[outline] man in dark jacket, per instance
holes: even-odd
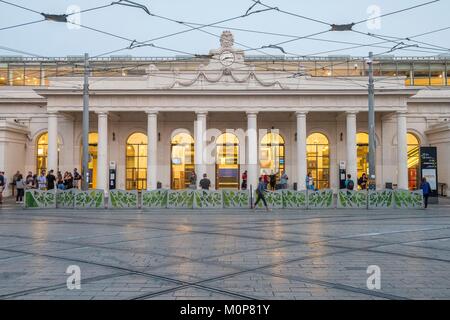
[[[210,180],[207,178],[207,174],[205,174],[207,173],[203,174],[203,179],[201,179],[199,184],[202,189],[205,190],[209,190],[209,188],[211,184]]]
[[[50,170],[46,178],[47,180],[47,190],[51,190],[55,189],[55,182],[56,178],[54,174],[54,170]]]

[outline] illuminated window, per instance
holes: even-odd
[[[134,133],[127,138],[126,151],[126,190],[141,190],[146,189],[147,165],[147,152],[148,140],[146,135],[142,133]]]
[[[311,172],[312,176],[314,180],[314,184],[315,188],[321,189],[325,189],[330,187],[330,166],[329,147],[329,143],[328,138],[324,135],[320,133],[313,133],[307,137],[307,162],[308,172]]]
[[[357,136],[357,177],[355,178],[359,179],[362,175],[364,173],[369,174],[368,169],[369,169],[367,157],[369,152],[369,137],[367,133],[358,133]]]
[[[194,155],[194,140],[190,134],[184,133],[179,133],[172,138],[171,143],[171,189],[184,189],[189,187],[191,174],[195,170]]]
[[[89,188],[96,188],[97,171],[97,167],[98,145],[98,133],[89,133],[88,138],[88,143],[89,147],[88,148],[89,152],[88,173]],[[81,145],[81,160],[83,156],[82,151],[82,142]],[[81,164],[80,167],[82,166]]]
[[[407,133],[407,150],[408,158],[407,162],[408,168],[408,188],[411,190],[416,190],[419,185],[419,174],[420,156],[419,158],[420,143],[419,139],[412,133]]]
[[[48,133],[46,132],[42,134],[41,134],[37,140],[36,149],[37,150],[36,157],[36,169],[37,169],[36,173],[38,174],[43,170],[47,170],[48,145]],[[60,149],[61,141],[58,136],[58,150],[57,148],[58,154],[57,156],[58,160],[58,168],[59,166],[59,153]]]
[[[237,136],[231,133],[223,133],[217,138],[216,145],[216,189],[224,189],[222,188],[230,189],[239,189],[239,163],[238,159],[239,151],[239,140]]]
[[[260,174],[266,174],[270,175],[272,172],[276,174],[278,181],[281,174],[281,172],[285,170],[285,141],[282,136],[277,133],[272,132],[265,134],[261,141],[260,150]]]

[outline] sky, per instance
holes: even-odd
[[[290,56],[320,56],[339,55],[366,56],[369,50],[379,54],[402,56],[428,56],[449,53],[450,43],[450,29],[413,39],[424,43],[419,44],[405,41],[401,44],[386,41],[386,36],[404,38],[450,26],[448,15],[450,11],[450,0],[443,0],[408,11],[355,25],[352,29],[365,34],[348,31],[334,31],[314,36],[315,40],[301,39],[278,45],[279,43],[299,37],[330,30],[330,24],[347,24],[428,2],[429,0],[307,0],[261,0],[268,6],[321,21],[321,23],[294,16],[275,10],[268,10],[219,24],[217,28],[210,27],[202,29],[216,36],[196,30],[149,42],[154,45],[127,49],[133,40],[142,42],[190,28],[184,25],[148,15],[143,9],[120,5],[114,5],[72,16],[75,23],[107,32],[127,39],[122,39],[70,24],[47,21],[2,31],[1,28],[42,19],[41,15],[0,2],[0,55],[27,55],[6,51],[5,47],[40,56],[63,57],[69,55],[80,55],[86,52],[91,56],[108,56],[111,51],[125,49],[111,54],[120,55],[164,57],[188,54],[207,54],[211,49],[220,47],[218,36],[229,27],[284,34],[292,36],[270,35],[232,30],[236,47],[248,50],[245,55],[281,55],[283,50]],[[244,15],[254,2],[250,0],[133,0],[147,7],[151,13],[179,21],[209,24],[230,18]],[[114,0],[7,0],[15,4],[45,13],[62,14],[73,8],[86,9],[109,4]],[[377,47],[365,47],[346,49],[357,45],[328,42],[323,39],[361,44],[384,42]],[[368,36],[368,32],[384,36],[382,40]],[[251,12],[267,8],[258,3]],[[279,48],[259,48],[276,44]],[[389,52],[394,47],[406,49]]]

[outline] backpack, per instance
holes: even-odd
[[[353,180],[349,180],[347,185],[347,189],[352,190],[354,189],[354,184]]]

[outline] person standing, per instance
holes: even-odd
[[[72,189],[73,187],[74,180],[72,174],[69,172],[67,172],[67,176],[66,174],[64,181],[65,189]]]
[[[23,179],[22,173],[21,175],[20,172],[16,179],[15,183],[17,191],[16,199],[16,203],[23,203],[24,190],[26,185],[25,186],[25,182]]]
[[[55,189],[55,184],[56,178],[54,174],[54,169],[50,170],[46,178],[47,182],[47,190],[51,190]]]
[[[190,180],[190,186],[189,184],[190,189],[196,189],[197,181],[197,176],[195,172],[196,171],[192,171],[190,175],[189,182]]]
[[[15,175],[14,173],[12,184],[11,182],[12,190],[12,196],[14,197],[15,194],[16,184],[17,179],[20,174],[20,171],[17,171]]]
[[[272,171],[269,177],[269,180],[270,190],[274,191],[275,190],[276,180],[276,174]]]
[[[288,178],[289,180],[288,176],[285,171],[282,171],[282,173],[280,181],[282,189],[287,189],[288,183]]]
[[[306,175],[305,181],[306,189],[312,191],[314,191],[315,187],[314,189],[314,182],[311,172],[308,172],[307,177]]]
[[[61,172],[59,170],[57,177],[57,189],[62,190],[64,190],[65,189],[64,182]]]
[[[267,187],[269,183],[269,177],[266,172],[264,172],[263,176],[263,180],[264,186],[266,191],[267,189]]]
[[[45,174],[45,170],[43,170],[42,169],[41,174],[37,179],[37,183],[39,191],[40,190],[45,190],[47,185],[47,182]]]
[[[205,174],[207,173],[203,174],[203,179],[201,179],[199,184],[202,189],[205,190],[209,190],[209,188],[211,184],[210,180],[207,178],[207,174]]]
[[[423,193],[424,203],[424,208],[427,208],[428,204],[428,199],[431,192],[431,187],[429,183],[427,181],[425,177],[423,177],[421,181],[420,189],[421,189]]]
[[[267,211],[271,211],[272,210],[268,208],[267,202],[264,195],[266,188],[264,181],[262,177],[260,177],[259,180],[258,186],[256,190],[257,198],[254,204],[253,209],[256,209],[256,207],[260,200],[262,200],[265,207]]]
[[[5,180],[6,181],[4,176],[4,172],[0,172],[0,204],[4,203],[3,202],[3,194],[2,194],[5,187],[5,182],[6,184]]]
[[[366,173],[363,173],[361,177],[360,177],[358,181],[358,185],[360,186],[361,190],[366,190],[367,188],[367,181],[368,181]]]
[[[353,190],[354,188],[354,182],[351,178],[351,174],[347,174],[347,179],[345,181],[345,188],[348,190]]]
[[[248,178],[247,171],[246,169],[242,175],[242,181],[241,188],[242,190],[246,190],[247,188],[247,180]]]
[[[74,168],[73,179],[73,187],[77,189],[80,187],[80,182],[82,178],[77,169],[78,168]]]

